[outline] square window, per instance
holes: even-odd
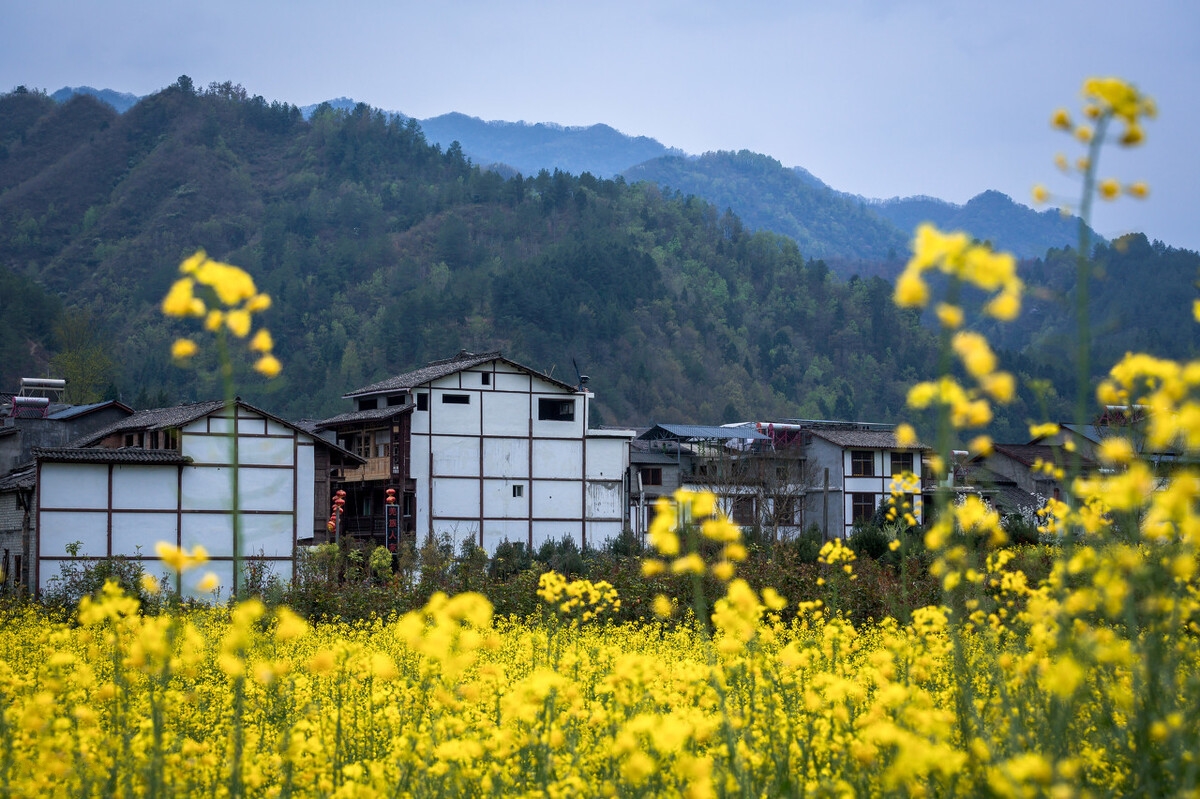
[[[512,486],[512,497],[517,498],[523,497],[523,492],[524,486],[519,484]]]
[[[539,398],[538,405],[538,419],[545,421],[575,421],[575,403],[573,399],[565,400],[550,398]]]
[[[855,450],[851,452],[851,476],[858,477],[869,477],[874,476],[874,464],[875,460],[873,451]]]
[[[876,507],[876,495],[869,493],[852,493],[852,512],[851,523],[856,524],[870,522],[874,516]]]
[[[908,451],[904,452],[891,452],[891,471],[892,475],[898,475],[905,472],[913,473],[914,461],[913,452]]]
[[[661,486],[663,478],[661,467],[645,467],[640,469],[640,472],[643,486]]]

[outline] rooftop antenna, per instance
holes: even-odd
[[[580,370],[575,358],[572,358],[572,362],[577,375],[577,390],[581,391],[585,390],[589,379],[588,375],[581,374]]]

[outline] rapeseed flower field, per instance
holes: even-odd
[[[1043,469],[1068,483],[1069,493],[1041,509],[1042,533],[1055,542],[1047,575],[1022,572],[995,511],[979,499],[939,492],[924,538],[943,599],[898,618],[854,622],[837,604],[838,591],[856,580],[855,553],[838,540],[826,544],[819,558],[830,601],[791,602],[770,587],[757,590],[737,574],[747,549],[710,494],[681,492],[655,516],[643,575],[672,574],[691,580],[691,596],[655,598],[655,619],[615,622],[622,598],[611,585],[546,573],[537,588],[543,611],[527,618],[499,617],[481,594],[435,595],[422,610],[357,622],[310,621],[252,598],[226,607],[184,606],[151,616],[112,582],[64,622],[29,604],[0,609],[0,796],[426,797],[507,796],[968,796],[1200,796],[1200,469],[1200,362],[1177,363],[1131,354],[1099,385],[1099,400],[1131,410],[1129,426],[1101,443],[1099,473],[1081,474],[1069,446]],[[943,374],[913,387],[909,408],[933,418],[935,475],[946,475],[955,448],[990,420],[992,403],[1009,401],[1013,383],[982,336],[965,331],[960,289],[984,291],[984,312],[1001,321],[1018,314],[1023,287],[1012,259],[959,235],[924,228],[895,296],[900,305],[927,307],[931,295],[923,274],[938,269],[950,277],[950,294],[934,309],[946,343]],[[1122,125],[1120,144],[1137,145],[1153,104],[1126,83],[1107,79],[1085,83],[1085,126],[1057,111],[1052,122],[1089,147],[1078,165],[1087,193],[1110,199],[1112,184],[1093,180],[1097,147],[1110,120]],[[1143,447],[1178,452],[1170,470],[1157,470],[1138,454]],[[168,551],[162,557],[176,569],[202,566],[203,552]],[[199,316],[188,286],[173,289],[172,309]],[[220,318],[240,338],[250,332],[240,306]],[[251,284],[227,302],[261,304]],[[968,446],[983,453],[991,443],[977,435]],[[899,499],[914,489],[904,478],[894,488]],[[703,586],[721,586],[710,608]],[[1144,197],[1146,187],[1132,183],[1125,193]],[[897,437],[913,439],[917,429],[906,424]]]

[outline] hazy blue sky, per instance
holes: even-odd
[[[1095,221],[1106,236],[1138,229],[1169,244],[1200,250],[1200,215],[1195,192],[1200,179],[1200,3],[1188,0],[846,0],[721,3],[692,0],[623,0],[619,2],[311,2],[231,2],[0,0],[0,91],[24,84],[53,92],[63,86],[89,85],[143,94],[161,89],[186,72],[199,85],[232,79],[254,94],[302,105],[342,96],[423,118],[455,110],[481,118],[583,125],[599,122],[691,152],[748,148],[806,168],[837,189],[874,197],[926,194],[961,203],[990,187],[1028,203],[1030,187],[1039,180],[1070,197],[1077,187],[1054,173],[1054,152],[1077,153],[1073,142],[1047,125],[1056,106],[1078,108],[1081,79],[1092,74],[1125,76],[1158,100],[1161,118],[1147,126],[1147,145],[1127,153],[1109,152],[1102,161],[1102,175],[1150,182],[1151,198],[1102,204]]]

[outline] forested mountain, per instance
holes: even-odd
[[[1192,302],[1197,296],[1197,280],[1200,276],[1200,254],[1150,241],[1141,233],[1097,245],[1093,251],[1093,276],[1089,284],[1089,313],[1094,367],[1103,373],[1129,351],[1141,351],[1177,360],[1200,358],[1200,327],[1193,318]],[[1013,323],[993,326],[987,333],[999,346],[1019,351],[1042,363],[1072,362],[1077,331],[1075,283],[1076,251],[1069,248],[1049,251],[1046,257],[1022,264],[1022,274],[1030,288],[1023,314]]]
[[[271,385],[249,378],[242,394],[291,417],[322,415],[345,408],[339,397],[345,390],[458,351],[497,348],[516,359],[570,380],[572,357],[591,375],[603,422],[629,424],[663,420],[719,422],[770,416],[829,416],[889,419],[900,414],[907,383],[934,366],[933,339],[913,314],[895,311],[884,280],[837,281],[819,261],[806,262],[794,242],[767,232],[752,233],[736,218],[702,201],[644,185],[557,172],[510,180],[471,165],[459,148],[430,147],[415,121],[402,122],[360,104],[349,112],[323,107],[306,122],[296,107],[267,102],[227,83],[198,93],[184,80],[119,114],[86,94],[61,105],[40,94],[1,97],[0,259],[14,274],[35,280],[76,313],[89,312],[116,365],[112,378],[124,399],[216,396],[212,381],[170,365],[167,352],[174,335],[194,328],[161,318],[158,306],[182,258],[198,247],[249,269],[277,302],[266,317],[286,370]]]
[[[895,277],[917,223],[929,220],[944,229],[963,229],[1023,258],[1040,257],[1050,248],[1076,245],[1078,238],[1075,218],[1062,218],[1057,211],[1036,212],[998,192],[986,191],[962,206],[925,196],[878,201],[836,191],[801,167],[784,168],[776,159],[746,151],[689,156],[645,136],[628,136],[604,124],[570,128],[551,123],[487,121],[456,112],[418,121],[427,141],[447,151],[455,142],[474,163],[509,177],[515,174],[535,175],[543,169],[608,178],[622,173],[628,181],[648,180],[685,194],[695,194],[722,209],[732,209],[751,229],[772,231],[796,239],[806,256],[825,258],[834,272],[846,278],[853,274]],[[135,95],[82,87],[61,89],[52,96],[61,102],[77,93],[91,94],[122,112],[138,100]],[[340,97],[323,104],[337,110],[352,111],[358,104],[352,98]],[[398,111],[384,113],[405,123],[410,118]],[[321,105],[301,107],[305,120]]]
[[[1052,248],[1079,247],[1079,218],[1072,216],[1063,216],[1057,208],[1039,212],[1015,202],[1005,194],[990,190],[977,195],[962,206],[931,197],[894,198],[869,204],[871,209],[903,230],[913,231],[921,222],[930,222],[944,230],[968,230],[975,238],[991,242],[994,247],[1011,252],[1021,258],[1039,258]],[[1100,237],[1091,231],[1091,241],[1101,241]]]
[[[905,233],[875,215],[865,205],[833,190],[770,157],[743,150],[739,152],[716,152],[693,158],[675,156],[659,158],[626,170],[623,175],[630,181],[646,180],[688,194],[699,196],[723,209],[730,208],[752,229],[773,231],[793,238],[806,254],[813,257],[862,261],[894,261],[906,255],[911,232]],[[844,271],[851,274],[856,270],[848,266]]]
[[[219,396],[209,363],[192,373],[169,363],[169,342],[194,326],[164,319],[157,308],[182,258],[198,248],[248,268],[276,303],[265,317],[286,370],[271,384],[243,374],[242,395],[293,419],[342,411],[344,391],[459,351],[492,349],[571,381],[573,358],[591,376],[601,422],[630,425],[654,421],[723,422],[776,416],[894,421],[902,417],[906,386],[936,369],[935,339],[914,314],[893,308],[890,283],[877,277],[844,280],[788,237],[752,229],[737,216],[694,196],[639,182],[547,171],[516,180],[474,166],[459,147],[431,147],[418,124],[359,104],[348,110],[319,106],[308,121],[295,106],[268,102],[226,82],[199,92],[185,79],[120,114],[87,95],[59,104],[39,93],[0,95],[0,268],[6,330],[0,358],[26,351],[31,369],[57,355],[56,369],[71,368],[99,347],[111,357],[111,370],[85,373],[76,387],[142,404]],[[1122,332],[1099,340],[1101,348],[1174,338],[1174,317],[1155,310],[1163,294],[1145,274],[1171,272],[1176,290],[1189,296],[1198,256],[1140,240],[1099,250],[1106,277],[1092,294],[1098,317]],[[1037,298],[1018,327],[992,333],[1015,353],[1004,362],[1024,376],[1069,375],[1069,355],[1048,347],[1069,323],[1057,302],[1072,291],[1069,253],[1053,253],[1025,274]],[[1020,439],[1027,419],[1041,415],[1027,393],[995,425],[998,437]],[[775,169],[755,155],[728,155],[733,170]],[[815,219],[795,216],[811,230],[836,230],[816,204]],[[866,218],[855,204],[847,229]]]

